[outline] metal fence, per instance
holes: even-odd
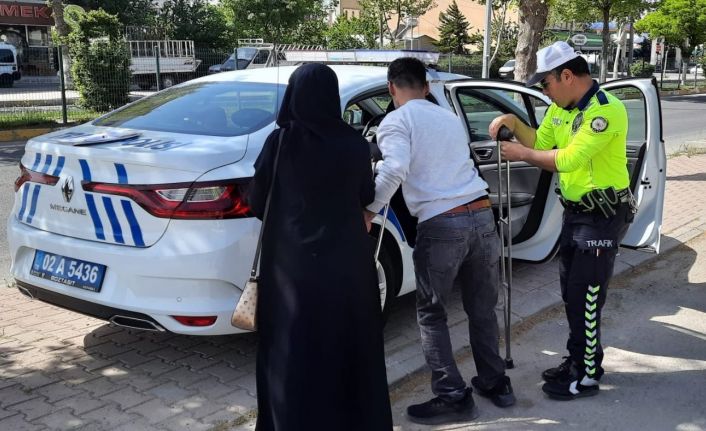
[[[0,88],[0,130],[4,130],[37,125],[79,123],[91,120],[109,109],[91,110],[81,103],[81,95],[72,85],[70,65],[64,63],[57,48],[42,61],[35,61],[32,68],[23,67],[23,77],[10,87]],[[192,79],[214,73],[223,65],[225,69],[233,69],[233,59],[226,63],[233,52],[198,48],[185,41],[154,41],[150,44],[140,40],[141,45],[129,45],[132,57],[130,68],[132,73],[127,98],[111,105],[110,109],[153,93],[161,89]],[[482,76],[482,55],[454,55],[442,54],[436,68],[441,71],[450,72],[478,78]],[[114,85],[118,89],[117,81],[121,74],[107,67],[102,67],[100,83],[109,94]],[[499,67],[508,59],[499,59],[490,67],[490,78],[497,78]],[[62,92],[62,80],[66,83]]]

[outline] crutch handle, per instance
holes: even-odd
[[[497,136],[497,140],[500,141],[508,141],[513,139],[514,135],[512,131],[506,126],[502,125],[499,130]]]

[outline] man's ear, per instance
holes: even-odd
[[[395,96],[396,94],[396,89],[393,83],[389,81],[388,82],[388,90],[391,96]]]
[[[424,93],[425,97],[429,95],[430,91],[429,81],[425,81],[424,88]]]

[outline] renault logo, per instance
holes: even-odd
[[[68,203],[71,201],[74,191],[74,184],[72,176],[68,176],[64,181],[61,190],[65,201]]]

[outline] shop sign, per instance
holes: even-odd
[[[16,24],[39,25],[54,25],[54,21],[52,15],[52,9],[44,4],[40,3],[25,3],[0,1],[0,24]]]

